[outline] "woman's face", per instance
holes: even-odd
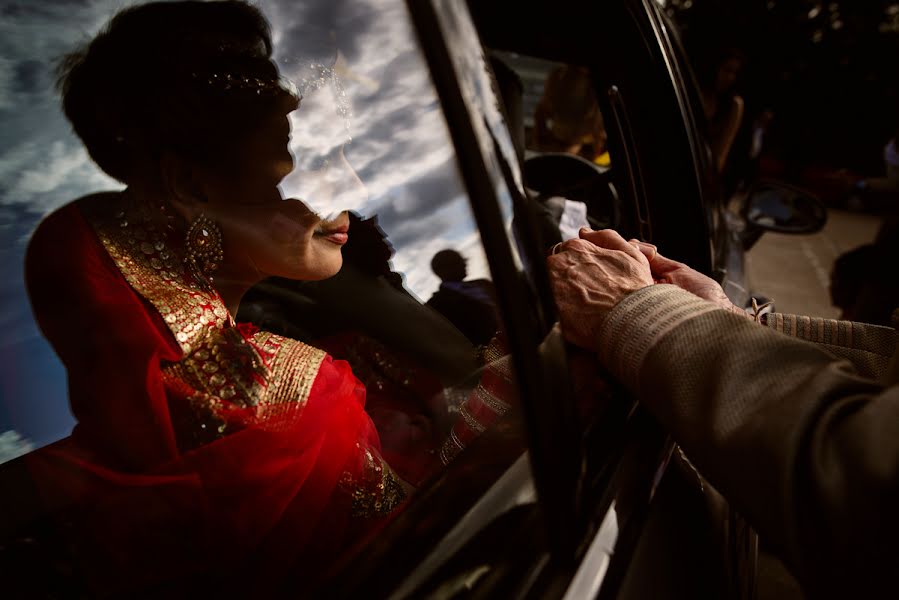
[[[218,223],[223,233],[224,265],[216,277],[246,278],[248,284],[272,275],[297,280],[321,280],[335,275],[342,266],[341,249],[348,239],[349,218],[346,212],[337,211],[327,220],[322,220],[300,199],[283,197],[278,184],[293,170],[294,162],[289,148],[291,127],[288,115],[299,106],[296,97],[284,93],[284,98],[255,119],[251,131],[241,139],[228,169],[220,165],[207,169],[203,174],[206,202],[202,207],[203,212]]]

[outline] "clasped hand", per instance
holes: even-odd
[[[596,351],[599,331],[609,313],[628,294],[657,283],[672,284],[718,305],[722,308],[746,316],[745,312],[733,305],[717,282],[682,263],[666,258],[658,253],[655,246],[636,240],[625,241],[615,230],[593,231],[585,228],[580,231],[579,238],[557,245],[546,261],[564,335],[571,343]]]

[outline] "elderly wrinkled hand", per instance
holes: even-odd
[[[635,240],[629,242],[642,252],[649,262],[652,275],[656,283],[672,284],[705,300],[712,302],[722,308],[744,317],[751,317],[748,313],[732,304],[719,284],[714,280],[682,263],[670,259],[658,254],[656,246]]]
[[[654,283],[648,259],[637,246],[626,241],[616,232],[611,230],[593,231],[581,229],[580,239],[570,240],[556,246],[554,253],[546,260],[564,335],[569,341],[586,348],[596,351],[599,330],[608,313],[627,295]]]

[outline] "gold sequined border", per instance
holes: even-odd
[[[268,405],[288,403],[305,402],[308,398],[320,366],[326,355],[324,351],[295,340],[271,334],[267,332],[261,332],[254,336],[254,341],[269,361],[275,389],[265,398]]]
[[[163,366],[164,377],[170,386],[181,385],[191,391],[188,401],[195,420],[188,427],[192,431],[178,431],[179,439],[187,440],[187,447],[194,441],[204,443],[221,438],[248,425],[277,429],[288,428],[300,414],[307,401],[320,366],[327,353],[298,341],[264,332],[255,333],[252,344],[244,339],[232,328],[211,331],[198,347],[180,361]],[[252,409],[249,413],[243,412],[241,423],[229,423],[221,417],[233,407]]]
[[[118,195],[118,206],[113,198],[105,197],[103,202],[86,203],[80,207],[106,251],[131,287],[157,309],[184,353],[181,361],[163,364],[163,376],[167,386],[182,390],[192,417],[189,422],[179,419],[175,428],[187,429],[176,432],[185,447],[194,447],[222,437],[249,424],[248,417],[257,425],[269,421],[287,426],[290,420],[281,417],[297,417],[308,398],[326,352],[296,341],[264,332],[255,333],[251,343],[237,330],[220,296],[214,291],[205,291],[194,282],[179,255],[146,212],[130,204],[126,196]],[[256,408],[239,423],[229,423],[221,416],[230,408]]]
[[[389,466],[376,452],[369,448],[363,448],[357,444],[362,454],[362,468],[358,477],[354,477],[349,473],[344,473],[341,482],[344,488],[349,490],[352,500],[351,515],[358,518],[369,518],[389,514],[406,499],[406,493],[400,480]]]
[[[112,201],[103,206],[84,206],[82,212],[91,224],[103,246],[132,288],[154,306],[160,313],[185,354],[191,351],[209,328],[221,329],[231,318],[218,293],[202,291],[187,273],[183,263],[171,248],[164,233],[158,231],[149,217],[123,201],[120,205],[121,210],[115,215]]]

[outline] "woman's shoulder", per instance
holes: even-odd
[[[88,217],[97,213],[105,207],[114,205],[121,196],[121,192],[100,192],[81,197],[58,208],[45,216],[40,222],[31,237],[29,244],[31,246],[41,244],[46,238],[50,238],[48,241],[56,245],[63,239],[77,233],[88,225]]]
[[[99,243],[89,223],[89,213],[99,207],[112,205],[120,193],[109,192],[89,195],[69,203],[55,210],[43,218],[30,237],[25,259],[25,274],[30,288],[38,282],[52,280],[59,284],[62,279],[67,279],[103,262],[103,256]]]

